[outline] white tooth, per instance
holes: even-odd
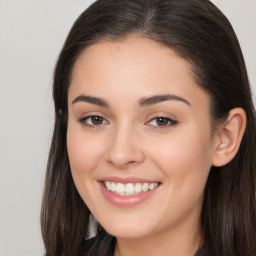
[[[125,185],[125,193],[128,194],[133,194],[134,192],[134,185],[130,183],[129,183]]]
[[[151,183],[149,186],[149,190],[151,190],[155,188],[154,183]]]
[[[114,192],[116,191],[116,185],[113,181],[111,184],[111,191]]]
[[[134,189],[135,193],[140,193],[142,190],[142,185],[140,183],[136,183]]]
[[[116,192],[120,194],[124,193],[124,184],[120,183],[117,183],[116,186]]]
[[[148,183],[144,183],[142,186],[142,188],[143,192],[149,191],[148,190],[148,186],[149,188]]]
[[[107,181],[105,182],[104,182],[107,189],[118,194],[123,195],[132,195],[137,194],[142,192],[146,192],[149,190],[151,190],[158,186],[158,183],[142,183],[144,184],[138,183],[134,184],[130,183],[126,184],[118,183]]]
[[[108,190],[111,190],[111,186],[112,188],[111,183],[112,182],[107,181],[106,183],[105,181],[105,185]]]

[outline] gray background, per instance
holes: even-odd
[[[0,0],[0,256],[26,256],[43,255],[43,246],[40,233],[39,218],[44,176],[52,129],[53,112],[51,98],[52,71],[57,57],[66,36],[72,24],[78,15],[93,1],[71,0],[50,0],[46,1],[40,0]],[[215,0],[214,2],[230,20],[238,36],[245,58],[253,90],[256,91],[256,0]]]

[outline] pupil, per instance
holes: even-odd
[[[157,125],[161,126],[168,125],[168,119],[166,118],[159,117],[159,119],[158,117],[156,121]]]
[[[97,116],[93,116],[95,117],[92,117],[92,123],[96,125],[102,124],[103,118]]]

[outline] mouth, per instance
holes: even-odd
[[[133,178],[129,178],[125,179],[113,177],[108,177],[110,178],[105,178],[101,180],[98,180],[102,194],[107,201],[116,206],[123,207],[132,207],[137,205],[149,199],[154,197],[162,183],[157,181],[152,181],[141,179]]]
[[[159,182],[147,183],[148,182],[140,183],[126,183],[128,184],[117,182],[119,183],[108,181],[103,181],[103,184],[107,190],[112,192],[118,195],[125,196],[135,195],[147,192],[148,191],[152,190],[158,187],[160,184]]]

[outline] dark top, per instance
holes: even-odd
[[[115,248],[116,238],[110,235],[105,232],[103,232],[97,237],[95,237],[85,241],[84,246],[83,244],[81,256],[113,256]],[[205,245],[204,247],[200,248],[194,256],[212,256]]]

